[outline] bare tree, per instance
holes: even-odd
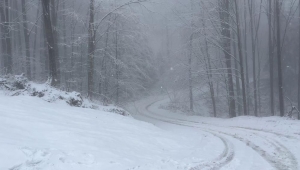
[[[40,2],[39,0],[38,7],[36,16],[36,20],[34,28],[34,40],[33,49],[32,62],[33,66],[32,73],[32,80],[36,80],[37,75],[36,70],[37,72],[36,67],[37,56],[36,58],[37,49],[38,33],[38,24],[40,17]]]
[[[4,24],[1,24],[1,37],[0,35],[1,41],[1,63],[4,69],[5,68],[6,68],[7,63],[7,59],[5,58],[7,58],[6,54],[7,55],[6,43],[5,39],[6,33],[5,34],[6,29]],[[3,0],[0,5],[0,15],[1,23],[5,23],[5,11],[4,13],[5,5]],[[7,70],[3,69],[4,70],[1,69],[1,72],[5,73],[4,72]]]
[[[2,46],[4,53],[4,69],[6,74],[12,74],[13,68],[12,57],[12,53],[11,34],[10,25],[9,6],[9,1],[7,0],[2,0],[2,3],[0,8],[1,20],[3,24],[2,29],[4,41],[2,41]]]
[[[300,107],[300,47],[299,49],[298,64],[298,97],[297,95],[298,99],[298,111]],[[300,9],[299,11],[299,31],[300,29]],[[298,120],[300,120],[300,113],[298,113]],[[300,33],[299,35],[299,43],[300,41]],[[300,5],[300,0],[299,1],[299,7]],[[300,43],[299,44],[300,46]]]
[[[273,72],[274,68],[273,63],[274,63],[273,54],[274,56],[273,41],[272,36],[273,38],[272,29],[272,23],[273,19],[272,14],[272,1],[268,1],[268,14],[267,12],[268,18],[268,36],[269,54],[269,62],[270,66],[269,66],[270,84],[270,110],[272,115],[276,114],[275,113],[274,106],[274,70]]]
[[[54,35],[50,13],[50,0],[43,0],[42,2],[43,14],[44,24],[44,28],[46,39],[46,44],[48,49],[49,59],[49,79],[51,86],[57,87],[58,86],[59,78],[57,72],[57,61],[56,63],[57,58],[56,54],[57,54],[55,42]]]
[[[250,25],[251,37],[252,55],[253,63],[252,61],[253,71],[253,82],[254,100],[254,115],[257,116],[258,116],[258,109],[257,86],[258,86],[257,79],[256,66],[257,60],[256,62],[257,54],[256,56],[257,50],[257,40],[258,32],[260,21],[261,16],[262,0],[260,0],[260,5],[258,13],[258,17],[257,19],[255,14],[256,12],[256,5],[255,1],[251,0],[248,0],[249,11],[250,15]]]
[[[96,35],[95,31],[94,14],[94,8],[95,10],[94,4],[94,0],[90,0],[89,16],[89,20],[88,37],[88,95],[91,100],[93,97],[93,86],[94,82],[93,78],[94,66],[94,55],[95,49]]]
[[[215,93],[213,81],[212,69],[211,62],[211,58],[209,52],[208,39],[207,41],[206,25],[205,21],[202,17],[202,23],[204,35],[205,47],[205,53],[206,59],[205,63],[207,75],[209,88],[210,88],[210,93],[213,109],[213,113],[214,117],[217,117],[217,113],[215,97]]]
[[[231,41],[230,22],[230,11],[229,7],[230,5],[230,1],[228,0],[219,0],[219,14],[221,25],[221,33],[222,37],[221,38],[223,51],[225,56],[227,73],[228,81],[229,101],[229,111],[230,117],[236,117],[235,100],[234,89],[232,71],[231,60]]]
[[[247,109],[246,92],[245,76],[244,69],[244,61],[242,49],[241,31],[240,26],[240,20],[239,15],[240,17],[238,6],[237,0],[235,0],[236,21],[237,25],[237,35],[238,43],[239,61],[240,71],[242,83],[242,87],[243,103],[243,107],[244,115],[248,115]]]
[[[277,36],[276,34],[277,40],[277,50],[278,74],[278,79],[279,97],[279,102],[280,116],[283,117],[284,115],[284,102],[283,85],[283,79],[282,68],[282,64],[281,41],[281,34],[280,16],[281,12],[280,8],[280,4],[279,0],[276,0],[276,14],[276,21],[277,26],[276,24]]]
[[[26,62],[26,74],[28,79],[31,80],[31,64],[30,47],[30,35],[28,27],[27,14],[26,4],[25,0],[20,1],[22,2],[22,10],[23,22],[23,26],[25,46]]]

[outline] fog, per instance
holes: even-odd
[[[49,82],[52,86],[68,91],[77,91],[92,100],[120,105],[154,94],[167,96],[170,100],[168,107],[177,110],[196,115],[220,117],[233,117],[245,115],[264,116],[278,115],[283,116],[290,112],[295,112],[300,104],[299,85],[300,80],[299,69],[299,6],[297,0],[282,1],[256,0],[250,1],[228,0],[224,1],[214,0],[192,0],[188,1],[176,0],[85,0],[50,0],[42,1],[36,0],[28,1],[16,0],[14,1],[1,1],[1,75],[18,75],[23,73],[31,81],[42,83]],[[203,113],[203,104],[208,111]]]

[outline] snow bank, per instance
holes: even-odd
[[[184,132],[180,133],[180,128],[174,132],[164,131],[150,124],[135,120],[131,117],[126,117],[104,111],[114,109],[114,107],[109,107],[99,106],[99,110],[95,110],[87,108],[71,107],[63,100],[58,100],[53,103],[46,102],[48,97],[41,100],[40,98],[22,94],[16,97],[0,94],[0,170],[6,170],[10,169],[17,170],[100,170],[122,170],[126,169],[145,170],[172,170],[176,169],[183,170],[187,169],[199,161],[199,155],[210,158],[215,156],[214,154],[204,155],[199,145],[206,146],[211,142],[197,132]],[[44,85],[34,86],[39,91],[44,90]],[[54,90],[50,93],[55,97],[58,92]]]
[[[6,95],[13,96],[31,96],[41,98],[41,99],[50,103],[53,103],[57,101],[64,101],[69,105],[75,107],[89,108],[99,110],[99,108],[103,108],[105,111],[114,113],[119,114],[125,116],[130,116],[130,114],[124,110],[118,107],[114,106],[103,107],[100,105],[91,102],[87,99],[83,97],[80,93],[76,92],[66,92],[52,87],[46,83],[42,84],[38,84],[33,82],[29,82],[24,75],[18,75],[14,76],[7,76],[0,79],[0,90],[2,89]]]

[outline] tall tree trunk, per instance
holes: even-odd
[[[26,58],[24,58],[23,53],[23,42],[22,44],[23,40],[22,35],[21,20],[22,20],[19,16],[18,12],[16,12],[18,17],[16,18],[16,22],[21,24],[17,24],[17,30],[21,30],[19,31],[17,31],[17,46],[20,47],[16,49],[18,50],[19,59],[21,62],[19,66],[22,68],[20,69],[22,73],[25,73],[26,71]],[[15,7],[16,11],[19,11],[18,1],[15,1]]]
[[[237,29],[238,47],[239,54],[240,68],[242,84],[243,103],[244,115],[248,115],[247,104],[246,87],[245,80],[244,65],[244,61],[242,49],[241,31],[240,26],[239,12],[237,0],[235,0],[236,14]]]
[[[118,47],[119,49],[118,44],[118,37],[119,39],[118,32],[118,25],[116,22],[116,30],[115,35],[116,33],[115,42],[115,60],[116,58],[115,64],[116,83],[116,104],[119,104],[119,89],[120,91],[119,87],[120,89],[119,80],[119,63],[118,65],[119,61],[118,63],[119,58],[118,57],[119,53],[118,49],[119,51]]]
[[[299,51],[298,66],[298,111],[300,108],[300,48],[299,46]],[[300,9],[299,11],[299,34],[300,32]],[[300,113],[298,113],[298,120],[300,120]],[[300,42],[300,33],[299,35],[299,44]],[[299,4],[300,4],[300,0],[299,0]]]
[[[245,66],[245,73],[246,77],[245,75],[246,81],[245,79],[246,87],[245,85],[246,89],[246,97],[247,107],[246,112],[247,110],[247,115],[249,114],[250,104],[250,94],[249,77],[248,60],[248,55],[247,38],[247,27],[248,29],[247,20],[247,10],[246,3],[247,5],[246,1],[248,0],[245,0],[244,3],[244,45],[245,51],[244,49],[245,53],[245,63],[242,64]]]
[[[280,12],[281,14],[280,8],[280,4],[279,0],[276,0],[276,15],[277,33],[277,49],[278,67],[278,80],[279,94],[279,98],[280,116],[283,117],[284,115],[284,102],[283,85],[283,81],[282,68],[282,64],[281,47],[281,39],[280,16]]]
[[[90,0],[90,7],[89,11],[90,15],[89,23],[88,38],[88,95],[90,100],[92,100],[93,96],[93,86],[94,82],[93,78],[94,66],[94,60],[95,42],[96,33],[95,35],[94,15],[94,0]]]
[[[248,0],[249,4],[250,22],[250,26],[252,47],[252,56],[253,62],[252,60],[253,77],[253,83],[254,101],[254,115],[257,116],[258,109],[257,104],[257,88],[256,66],[256,52],[255,39],[255,35],[254,31],[255,23],[254,12],[255,4],[252,3],[254,3],[253,0]]]
[[[230,22],[230,11],[229,6],[230,1],[228,0],[219,0],[219,15],[221,22],[221,29],[222,39],[221,37],[223,50],[225,56],[227,71],[228,81],[229,101],[229,116],[232,117],[236,117],[235,104],[235,100],[234,89],[232,73],[231,58],[231,41]]]
[[[43,11],[44,27],[46,38],[46,42],[48,50],[49,58],[49,78],[51,86],[53,86],[55,87],[59,85],[58,82],[59,82],[58,80],[59,78],[57,72],[56,60],[57,58],[56,54],[57,54],[55,42],[54,35],[50,13],[50,0],[43,0],[42,3]]]
[[[192,72],[192,58],[193,42],[193,30],[191,30],[191,33],[189,43],[190,52],[188,56],[188,78],[189,94],[189,99],[190,111],[193,112],[194,110],[194,106],[193,93],[193,89]],[[190,0],[192,14],[191,15],[192,20],[191,21],[191,28],[195,27],[194,26],[193,11],[194,13],[194,0]]]
[[[5,56],[6,65],[5,63],[6,73],[8,74],[12,74],[13,72],[12,68],[13,68],[12,56],[12,52],[11,35],[9,13],[9,1],[7,0],[3,1],[5,2],[2,10],[5,14],[4,15],[5,21],[3,25],[4,25],[4,32],[6,48],[5,53],[6,58]]]
[[[50,12],[52,23],[53,36],[55,44],[54,45],[56,50],[55,51],[56,54],[54,55],[57,57],[55,57],[57,77],[57,85],[60,85],[60,64],[59,49],[58,45],[59,39],[58,41],[57,20],[57,7],[56,3],[59,4],[59,1],[57,0],[50,0]]]
[[[26,4],[25,0],[20,1],[22,2],[22,8],[23,24],[24,38],[25,42],[25,46],[26,62],[26,75],[29,80],[31,80],[31,64],[30,47],[30,38],[28,26],[27,19],[27,13]]]
[[[63,27],[63,43],[64,43],[63,47],[64,51],[63,55],[64,75],[65,86],[66,88],[68,87],[67,80],[67,74],[68,66],[67,68],[68,64],[67,66],[68,61],[67,52],[67,43],[66,39],[67,35],[66,28],[66,15],[65,13],[62,15]],[[66,9],[66,0],[63,0],[62,7],[63,5],[63,10],[65,11]]]
[[[38,5],[36,19],[36,23],[35,23],[36,25],[34,31],[35,35],[34,36],[34,41],[33,54],[33,58],[32,56],[33,61],[32,64],[33,62],[32,78],[34,80],[36,80],[36,60],[37,62],[36,57],[37,42],[38,28],[37,30],[38,26],[38,22],[40,13],[40,7],[39,9],[40,4],[40,0],[38,3]]]
[[[7,61],[7,53],[6,40],[5,42],[6,38],[5,39],[6,35],[6,29],[4,24],[1,24],[1,37],[0,35],[1,43],[1,60],[3,63],[3,65],[2,65],[4,69],[2,70],[2,67],[1,70],[2,72],[3,70],[3,73],[6,73]],[[1,23],[5,23],[5,5],[2,1],[2,3],[0,7],[0,15]]]
[[[43,75],[50,75],[50,70],[49,66],[50,68],[49,59],[49,53],[47,39],[46,30],[44,21],[41,22],[43,22],[42,27],[44,28],[40,31],[42,32],[41,35],[41,42],[43,42],[43,52],[40,57],[41,63],[40,63],[43,70],[41,76],[42,79],[45,80],[47,80],[47,79],[47,77],[43,77],[45,76]],[[48,80],[51,77],[48,76]],[[42,78],[46,78],[46,79],[44,79]],[[42,57],[43,56],[45,57]]]
[[[258,68],[257,83],[257,87],[258,103],[258,110],[260,114],[261,112],[261,90],[260,86],[261,82],[260,84],[261,80],[260,78],[261,76],[261,57],[259,49],[259,42],[255,42],[257,43],[257,49],[258,55],[257,53],[258,59]]]
[[[275,113],[274,106],[274,73],[274,69],[273,62],[274,64],[273,57],[274,53],[273,50],[272,33],[272,1],[268,1],[268,7],[269,5],[268,14],[268,27],[269,33],[268,37],[269,51],[269,60],[270,66],[269,70],[270,78],[270,110],[273,117]]]
[[[212,102],[213,108],[213,113],[214,117],[217,117],[217,113],[216,106],[215,98],[214,85],[212,79],[213,78],[212,75],[212,70],[210,57],[209,50],[208,42],[207,38],[206,27],[205,21],[206,20],[202,19],[202,25],[204,30],[205,46],[205,51],[207,60],[207,64],[205,61],[207,75],[208,79],[208,83],[210,90],[210,94]]]
[[[108,53],[109,43],[108,45],[109,39],[109,30],[110,28],[109,23],[106,30],[105,46],[104,50],[104,54],[103,59],[101,65],[102,65],[101,68],[104,75],[104,76],[101,77],[101,86],[103,86],[103,92],[102,89],[100,94],[103,95],[103,99],[105,104],[107,104],[108,100],[108,84],[109,82],[107,64],[108,66]],[[110,23],[112,18],[110,16],[109,21]]]
[[[193,97],[193,89],[192,74],[192,49],[193,33],[190,37],[190,53],[188,57],[188,75],[189,91],[189,97],[190,111],[192,112],[194,111],[193,102],[194,104]]]
[[[239,62],[237,53],[237,49],[236,47],[237,45],[235,41],[236,41],[236,39],[233,33],[233,41],[232,46],[233,44],[234,57],[235,73],[236,90],[236,102],[238,109],[238,111],[237,116],[238,116],[242,114],[242,103],[240,102],[241,90],[240,85],[239,68]]]
[[[71,24],[71,51],[69,65],[69,70],[68,85],[69,83],[68,89],[70,90],[74,89],[76,84],[74,84],[75,80],[74,82],[75,76],[75,72],[76,70],[74,62],[75,58],[75,36],[76,24],[75,22],[77,21],[72,21]]]

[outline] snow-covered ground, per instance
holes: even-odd
[[[221,119],[192,116],[188,116],[160,109],[160,105],[165,105],[168,100],[161,97],[153,97],[146,100],[137,102],[135,105],[137,115],[133,115],[142,120],[151,121],[161,127],[165,127],[169,124],[185,127],[189,127],[191,131],[199,131],[202,135],[208,133],[209,140],[217,146],[217,142],[218,140],[223,142],[223,152],[219,156],[212,160],[208,159],[198,164],[194,169],[237,169],[241,170],[260,169],[265,170],[269,169],[288,170],[295,170],[300,169],[299,165],[300,159],[300,122],[296,120],[289,120],[285,118],[273,117],[266,118],[240,117],[233,119]],[[218,137],[220,139],[215,139],[210,136]]]
[[[283,169],[292,170],[299,170],[300,154],[300,125],[299,121],[288,120],[276,117],[264,118],[240,117],[235,119],[217,119],[182,115],[163,110],[159,106],[166,101],[159,97],[150,97],[129,105],[126,109],[130,112],[135,119],[103,111],[105,108],[94,110],[86,108],[70,107],[66,102],[57,100],[53,104],[36,97],[25,96],[10,97],[0,92],[0,170],[117,170],[200,170],[204,169],[253,170]]]
[[[205,144],[209,142],[203,139],[203,137],[192,131],[186,135],[181,129],[175,133],[160,129],[148,123],[138,121],[130,117],[126,117],[112,113],[102,111],[83,108],[71,107],[63,101],[57,101],[53,103],[49,103],[36,97],[26,96],[11,97],[0,93],[0,170],[34,170],[38,169],[45,170],[113,170],[142,169],[146,170],[163,169],[169,170],[189,168],[194,161],[198,161],[199,156],[203,155],[202,149],[198,149],[200,144]]]

